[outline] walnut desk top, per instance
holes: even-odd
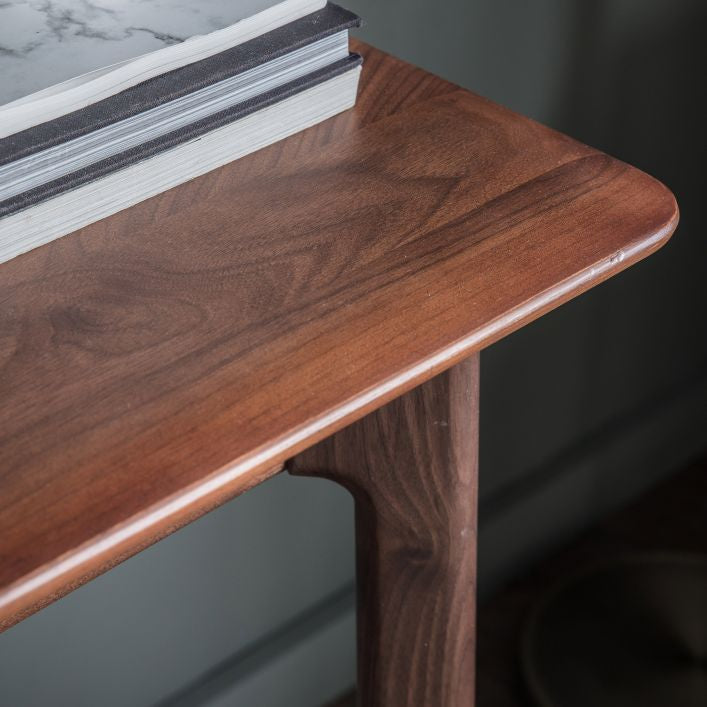
[[[221,503],[278,472],[288,458],[658,249],[669,238],[677,223],[676,203],[667,188],[634,168],[363,44],[366,62],[356,109],[0,266],[0,626],[8,626]]]

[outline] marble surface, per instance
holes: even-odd
[[[205,34],[227,26],[277,4],[277,0],[0,0],[0,106],[73,77],[183,41],[192,36]]]

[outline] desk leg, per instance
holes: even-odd
[[[358,612],[358,704],[368,707],[470,707],[474,701],[474,662],[477,508],[478,378],[478,354],[399,398],[296,457],[288,466],[292,474],[330,478],[349,489],[356,501]]]

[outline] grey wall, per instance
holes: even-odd
[[[346,4],[368,20],[361,36],[387,50],[642,167],[667,183],[679,197],[683,221],[673,241],[659,254],[485,351],[482,364],[481,582],[485,594],[609,509],[674,469],[707,444],[707,345],[705,269],[707,248],[700,221],[705,151],[699,101],[703,87],[705,14],[700,1],[620,0],[539,0],[533,3],[485,0],[351,0]],[[0,636],[0,705],[60,705],[241,704],[251,707],[317,705],[353,682],[352,580],[353,576],[352,507],[346,494],[330,484],[281,476],[243,496]]]

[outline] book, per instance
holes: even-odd
[[[355,105],[361,59],[348,50],[348,31],[361,22],[355,14],[322,0],[243,0],[231,4],[222,0],[204,0],[196,6],[184,0],[120,0],[0,3],[0,73],[7,77],[0,89],[0,263],[310,126]],[[17,17],[31,10],[29,18],[43,27],[34,43],[4,44],[25,20]],[[185,37],[183,28],[197,31],[217,26],[212,32]],[[140,52],[155,41],[167,45],[146,54]],[[78,65],[89,70],[73,77]]]

